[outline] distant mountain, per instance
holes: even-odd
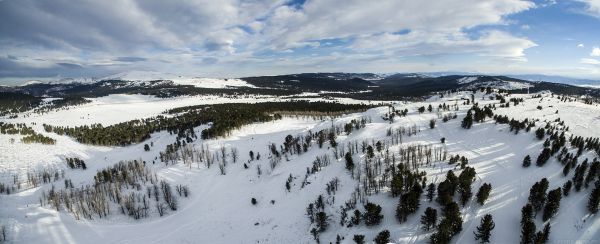
[[[45,96],[59,97],[76,96],[91,97],[125,93],[136,93],[167,97],[185,95],[219,95],[226,94],[230,95],[247,94],[276,95],[291,95],[305,92],[318,93],[324,96],[337,96],[373,100],[395,100],[411,97],[419,97],[428,95],[432,93],[453,90],[469,90],[489,87],[510,90],[516,93],[533,92],[547,90],[557,93],[573,95],[588,95],[600,97],[600,89],[581,86],[592,81],[578,80],[579,84],[575,85],[544,81],[537,81],[533,75],[522,78],[473,74],[442,75],[441,73],[401,73],[389,74],[332,72],[328,73],[308,73],[266,76],[245,77],[237,79],[219,79],[191,77],[153,72],[128,72],[96,79],[62,80],[58,82],[45,83],[41,82],[32,82],[19,86],[0,86],[0,92],[8,92],[26,94],[40,97]]]
[[[584,79],[571,78],[567,77],[559,76],[553,76],[534,74],[528,74],[524,75],[510,75],[513,77],[531,81],[540,81],[569,84],[581,86],[585,86],[600,87],[600,80]]]

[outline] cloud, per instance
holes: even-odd
[[[576,1],[584,3],[586,7],[585,10],[586,13],[593,16],[600,18],[600,0],[576,0]]]
[[[585,47],[584,44],[578,44],[577,46],[578,48],[582,48]]]
[[[469,0],[448,0],[425,6],[417,1],[379,1],[375,4],[361,0],[317,0],[291,4],[284,0],[258,0],[254,1],[226,0],[175,0],[171,1],[153,0],[124,0],[106,1],[82,0],[75,4],[67,0],[44,1],[32,0],[0,1],[0,46],[7,58],[3,58],[4,62],[11,61],[11,71],[0,72],[0,77],[21,76],[26,74],[48,76],[111,72],[127,69],[158,70],[173,72],[198,72],[204,74],[218,73],[227,76],[236,76],[245,70],[256,72],[280,72],[304,68],[341,68],[351,70],[365,60],[389,60],[395,62],[398,56],[449,55],[477,55],[483,59],[526,60],[525,51],[537,45],[527,38],[499,30],[498,26],[514,25],[507,17],[537,7],[530,1],[499,0],[491,1]]]
[[[146,58],[138,57],[118,57],[114,59],[114,61],[125,62],[139,62],[148,60]]]
[[[583,57],[580,61],[580,63],[585,64],[596,65],[600,65],[600,61],[596,59],[584,58]]]
[[[590,56],[597,57],[599,57],[600,55],[600,49],[599,47],[595,47],[592,49],[592,53],[591,51]]]

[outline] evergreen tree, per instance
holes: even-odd
[[[386,244],[390,242],[390,232],[387,230],[383,230],[374,238],[374,242],[377,244]]]
[[[524,167],[529,167],[531,164],[531,158],[528,154],[524,159],[522,165]]]
[[[460,213],[460,209],[457,203],[453,202],[451,202],[445,206],[442,212],[445,220],[449,221],[449,224],[452,235],[455,235],[459,233],[462,229],[462,225],[463,221],[461,216]]]
[[[523,244],[533,244],[535,240],[536,232],[536,227],[534,222],[530,219],[527,219],[522,226],[521,235],[521,239],[520,243]]]
[[[430,236],[430,243],[435,244],[449,244],[453,236],[451,229],[451,225],[450,221],[446,219],[442,219],[440,223],[437,228],[437,231]]]
[[[363,218],[366,225],[369,226],[378,225],[381,221],[383,219],[383,215],[381,215],[381,210],[383,209],[379,205],[371,203],[367,203],[364,207],[365,209],[365,213],[363,214]]]
[[[487,183],[484,183],[480,188],[476,196],[477,198],[477,202],[481,205],[483,205],[489,196],[490,192],[492,188],[491,184]]]
[[[427,188],[427,192],[426,196],[429,202],[431,202],[433,199],[435,192],[435,185],[434,183],[430,183]]]
[[[471,185],[474,181],[476,173],[475,172],[474,168],[470,167],[466,167],[461,173],[458,178],[458,182],[459,190],[461,194],[461,203],[464,207],[465,206],[467,202],[471,198],[472,194]]]
[[[528,203],[522,208],[521,213],[522,217],[521,218],[521,226],[524,226],[526,222],[531,220],[533,217],[533,208],[531,204],[529,203]]]
[[[145,144],[144,147],[145,152],[146,151],[150,151],[150,148],[148,144]]]
[[[404,180],[403,176],[399,173],[392,175],[392,179],[390,185],[390,190],[393,198],[394,197],[398,196],[401,194],[404,187]]]
[[[600,200],[600,183],[598,182],[596,182],[596,186],[595,187],[590,194],[588,201],[587,207],[590,212],[590,213],[594,214],[598,212],[599,208]]]
[[[355,225],[355,226],[360,224],[360,219],[361,221],[362,216],[361,212],[357,209],[354,211],[354,215],[350,218],[352,219],[350,220],[353,225]]]
[[[543,178],[540,182],[536,182],[531,188],[530,190],[530,194],[528,199],[536,213],[541,210],[545,203],[547,194],[546,192],[548,188],[548,184],[549,184],[546,178]]]
[[[539,167],[541,167],[548,161],[551,156],[551,150],[547,147],[545,147],[542,151],[538,157],[536,161],[536,165]]]
[[[469,129],[472,127],[473,122],[473,118],[471,110],[472,109],[468,110],[466,117],[463,120],[461,124],[462,128]]]
[[[492,215],[488,214],[487,214],[481,219],[480,224],[477,228],[477,232],[474,232],[475,236],[475,240],[477,240],[481,243],[490,243],[491,231],[495,228],[495,224],[492,218]]]
[[[550,227],[549,223],[546,223],[543,230],[542,235],[541,242],[536,242],[539,243],[544,243],[548,242],[549,238],[550,231]]]
[[[333,131],[329,133],[328,137],[331,147],[335,148],[336,146],[337,148],[336,136],[335,131],[334,133]]]
[[[353,241],[354,240],[356,244],[364,244],[365,242],[364,243],[365,236],[363,235],[354,235],[353,237]]]
[[[418,183],[416,183],[409,193],[402,194],[402,195],[397,207],[396,212],[396,216],[400,223],[402,223],[406,221],[408,215],[413,213],[417,211],[420,205],[419,198],[421,189]]]
[[[540,140],[542,140],[544,138],[545,132],[544,128],[543,127],[539,127],[536,131],[535,133],[537,138]]]
[[[328,225],[328,217],[326,213],[321,211],[316,214],[315,223],[318,231],[321,232],[325,231],[327,229]]]
[[[346,165],[346,169],[352,172],[355,166],[353,160],[352,156],[350,152],[347,152],[345,155]]]
[[[367,158],[369,158],[369,159],[374,157],[375,156],[373,147],[370,144],[367,148]]]
[[[576,167],[574,176],[573,177],[573,183],[576,191],[578,192],[580,191],[582,186],[583,186],[584,176],[586,171],[588,167],[588,164],[587,160],[586,160]]]
[[[421,218],[420,222],[424,231],[429,231],[434,227],[437,222],[437,210],[433,208],[429,207],[425,210],[423,217],[422,215]]]
[[[437,202],[441,205],[445,205],[451,202],[454,194],[454,188],[453,183],[452,183],[447,179],[438,184],[437,191]]]
[[[563,184],[563,188],[562,191],[564,196],[568,196],[572,187],[572,182],[573,181],[569,180]]]
[[[560,187],[549,192],[548,195],[547,202],[544,208],[543,216],[543,220],[546,221],[552,217],[558,212],[560,205],[560,201],[562,197],[562,192]]]

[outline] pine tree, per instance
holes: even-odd
[[[522,165],[524,167],[529,167],[531,164],[531,158],[528,154],[524,159]]]
[[[355,225],[355,226],[360,224],[360,219],[361,221],[362,216],[361,212],[357,209],[354,211],[354,215],[353,215],[350,220],[353,225]]]
[[[335,148],[336,147],[337,147],[336,137],[335,132],[330,132],[328,136],[328,137],[331,147]]]
[[[466,167],[461,173],[458,178],[458,179],[459,190],[461,195],[461,203],[464,207],[469,199],[470,201],[471,195],[472,197],[471,185],[474,181],[476,173],[473,167]]]
[[[354,235],[353,237],[353,241],[354,240],[356,244],[362,244],[366,243],[364,241],[365,236],[363,235]]]
[[[553,190],[548,193],[548,195],[547,202],[544,208],[543,216],[543,220],[546,221],[552,217],[558,212],[560,205],[560,201],[562,197],[562,192],[560,187]]]
[[[423,217],[422,215],[421,218],[420,222],[424,231],[429,231],[434,227],[437,222],[437,210],[433,208],[429,207],[425,210]]]
[[[487,183],[484,183],[480,188],[476,196],[477,198],[477,202],[481,205],[483,205],[489,196],[490,192],[492,188],[491,184]]]
[[[468,111],[466,116],[463,120],[461,124],[462,128],[469,129],[472,127],[473,122],[473,118],[471,109],[469,110]]]
[[[454,235],[459,233],[462,229],[462,225],[463,221],[461,216],[460,213],[460,209],[457,203],[453,202],[451,202],[445,206],[442,212],[445,220],[449,221],[451,233]]]
[[[451,225],[450,221],[446,219],[442,219],[442,220],[438,226],[437,231],[430,236],[430,243],[435,244],[449,244],[453,235],[451,229]]]
[[[398,173],[392,176],[392,179],[390,185],[390,191],[393,197],[399,196],[401,194],[404,187],[404,179],[402,175]]]
[[[569,180],[563,184],[563,188],[562,191],[564,196],[568,196],[572,187],[572,182],[573,181]]]
[[[453,186],[451,182],[447,179],[438,184],[437,191],[437,202],[441,205],[445,205],[451,202],[454,194]]]
[[[536,232],[536,227],[534,222],[530,219],[529,219],[524,222],[524,223],[522,227],[521,234],[521,239],[520,243],[523,244],[533,244],[535,240]]]
[[[352,172],[355,166],[352,156],[350,152],[347,152],[345,155],[346,165],[346,169]]]
[[[590,194],[587,206],[588,210],[593,214],[597,213],[599,209],[600,199],[600,183],[598,182],[596,182],[596,186],[595,187]]]
[[[549,182],[548,182],[546,178],[544,178],[538,182],[537,182],[532,186],[530,190],[530,194],[528,199],[536,213],[542,209],[546,201],[547,192]]]
[[[549,159],[551,155],[551,150],[547,147],[545,147],[540,154],[536,160],[536,164],[538,167],[542,167]]]
[[[383,230],[375,237],[373,241],[377,244],[386,244],[390,242],[390,232],[387,230]]]
[[[524,226],[526,222],[531,220],[533,217],[533,208],[531,204],[529,203],[528,203],[522,208],[521,213],[521,226]]]
[[[537,138],[540,140],[542,140],[544,138],[545,132],[544,128],[543,127],[539,127],[536,131],[535,133]]]
[[[413,187],[410,192],[403,194],[400,199],[396,211],[396,216],[399,222],[402,223],[406,221],[408,215],[413,213],[417,211],[420,205],[419,198],[421,190],[420,186],[416,183]]]
[[[495,224],[493,220],[492,215],[488,214],[486,214],[481,220],[480,224],[477,228],[477,232],[474,232],[475,236],[475,240],[477,240],[481,243],[490,243],[491,231],[495,228]]]
[[[433,199],[435,192],[435,185],[434,183],[430,183],[427,188],[427,193],[426,195],[429,202],[431,202]]]
[[[321,211],[316,214],[315,223],[317,228],[319,232],[322,232],[326,230],[328,226],[328,217],[326,213]]]
[[[371,203],[367,203],[364,207],[365,208],[365,212],[363,216],[364,221],[367,226],[378,225],[381,221],[383,219],[383,215],[381,215],[381,210],[383,209],[379,205]]]

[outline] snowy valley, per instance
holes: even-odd
[[[594,192],[600,192],[600,166],[598,160],[600,129],[598,104],[579,97],[542,92],[531,94],[512,94],[500,87],[438,92],[419,101],[375,101],[307,96],[248,95],[235,98],[207,95],[160,98],[151,95],[117,94],[89,99],[86,103],[35,112],[31,110],[5,116],[0,123],[4,126],[0,137],[1,227],[8,243],[351,243],[387,241],[398,243],[476,243],[475,233],[485,215],[492,215],[495,225],[488,240],[492,243],[517,243],[522,241],[522,226],[532,227],[530,241],[596,242],[600,237],[600,221],[589,205]],[[263,115],[249,119],[228,117],[246,122],[206,134],[210,128],[217,130],[223,118],[204,118],[211,108],[223,114],[228,103]],[[153,123],[160,123],[138,138],[129,137],[128,130],[142,130]],[[532,203],[534,215],[524,218],[520,209]],[[30,142],[21,139],[30,134],[52,139]],[[107,137],[113,133],[129,139],[118,143]],[[197,117],[198,123],[182,123],[191,114]],[[530,157],[530,165],[523,165],[526,157]],[[542,200],[535,194],[541,188]],[[534,184],[541,186],[530,191]]]

